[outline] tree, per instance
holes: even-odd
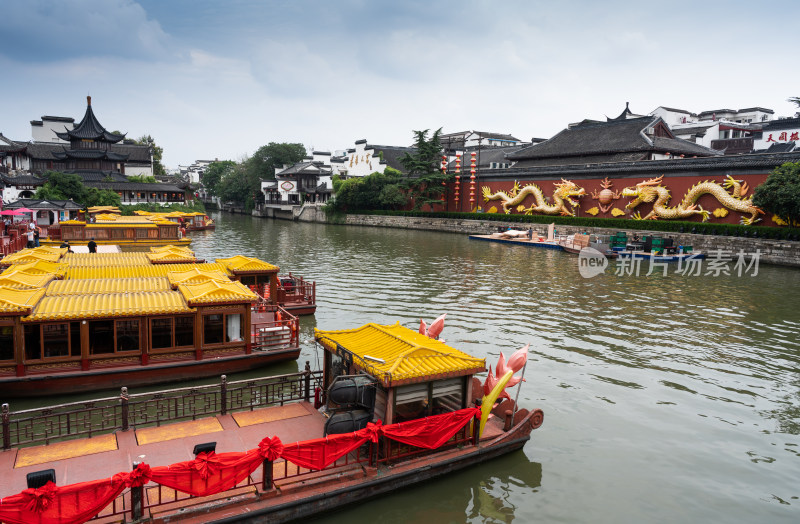
[[[235,164],[231,169],[227,170],[222,178],[216,187],[216,194],[224,202],[232,202],[238,204],[248,210],[252,210],[254,206],[254,196],[256,192],[260,192],[260,182],[251,178],[248,174],[245,164]]]
[[[786,100],[790,102],[793,103],[800,108],[800,97],[792,97]]]
[[[792,226],[800,226],[800,162],[796,163],[786,163],[774,169],[765,182],[755,189],[753,200],[753,204],[776,215]]]
[[[408,201],[408,197],[402,186],[403,174],[397,170],[387,167],[383,173],[375,172],[362,178],[353,178],[343,181],[334,175],[333,182],[335,197],[327,208],[336,211],[344,211],[348,209],[368,210],[377,209],[398,209],[404,207]]]
[[[121,203],[121,199],[118,193],[112,190],[99,189],[94,187],[89,187],[86,192],[86,196],[83,205],[87,207],[98,206],[112,206],[119,207]]]
[[[128,181],[132,182],[147,183],[155,183],[157,182],[154,176],[150,176],[142,174],[138,175],[131,175],[127,176]]]
[[[209,164],[205,171],[201,174],[200,179],[201,182],[211,195],[217,195],[217,188],[220,182],[226,174],[236,166],[236,163],[232,161],[227,160],[225,161],[216,161]]]
[[[153,175],[157,177],[166,175],[166,171],[161,162],[163,153],[163,148],[157,146],[154,139],[149,135],[144,135],[135,141],[135,144],[147,146],[152,149],[153,165]]]
[[[36,191],[35,196],[38,199],[53,200],[66,200],[71,199],[77,203],[83,204],[86,197],[86,188],[83,183],[83,179],[78,174],[69,174],[52,171],[46,171],[43,176],[48,181]]]
[[[248,173],[253,180],[258,180],[260,185],[260,180],[271,180],[275,178],[275,171],[285,165],[291,165],[301,161],[305,157],[306,153],[305,147],[299,143],[279,143],[272,142],[259,148],[250,158],[245,161]]]
[[[405,154],[400,160],[410,177],[405,183],[414,201],[414,209],[419,209],[428,204],[433,210],[433,205],[441,203],[441,199],[445,189],[444,183],[454,178],[452,174],[445,174],[440,171],[442,149],[440,139],[441,127],[433,133],[430,139],[428,139],[428,130],[420,131],[414,131],[415,139],[415,152]]]

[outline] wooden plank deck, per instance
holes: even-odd
[[[27,488],[26,474],[46,469],[55,469],[57,484],[64,485],[109,477],[118,472],[131,470],[134,461],[145,462],[152,466],[162,466],[193,459],[192,450],[197,443],[216,442],[216,453],[242,452],[255,448],[264,437],[278,436],[282,442],[289,443],[322,437],[325,419],[310,403],[299,403],[265,408],[199,420],[197,424],[177,423],[154,428],[145,428],[88,439],[78,439],[63,443],[9,450],[0,452],[0,473],[3,477],[0,498],[16,494]],[[66,449],[72,448],[79,453],[69,453],[55,447],[64,445]],[[242,420],[242,426],[237,423],[236,416]]]

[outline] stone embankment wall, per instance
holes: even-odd
[[[800,267],[800,242],[780,240],[706,235],[655,231],[599,228],[556,225],[556,235],[568,235],[587,232],[593,234],[610,235],[620,231],[625,231],[629,237],[633,235],[653,235],[673,238],[676,245],[692,245],[695,251],[700,251],[707,254],[715,250],[721,250],[735,256],[741,249],[747,258],[758,250],[760,251],[760,262],[788,266]],[[492,221],[457,219],[368,215],[347,215],[345,224],[352,225],[414,229],[457,233],[462,234],[489,234],[497,231],[498,227],[518,229],[528,229],[528,224]],[[531,224],[534,230],[539,232],[541,236],[546,236],[547,226],[543,224]],[[325,221],[325,214],[321,214],[321,221]]]

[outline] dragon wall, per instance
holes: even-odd
[[[470,182],[462,178],[458,191],[459,199],[455,200],[456,188],[454,183],[449,184],[446,201],[433,210],[473,212],[479,205],[484,212],[518,214],[570,214],[585,217],[661,220],[704,221],[711,223],[751,223],[767,226],[782,226],[780,219],[753,206],[751,201],[754,189],[766,180],[768,173],[750,174],[685,176],[655,175],[649,174],[640,176],[583,178],[571,177],[566,180],[557,178],[518,179],[478,177],[473,194],[474,204],[470,206]]]

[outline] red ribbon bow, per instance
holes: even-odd
[[[379,435],[382,430],[382,420],[378,420],[374,423],[368,423],[365,429],[368,438],[372,443],[377,443],[379,439]]]
[[[273,437],[271,440],[269,437],[265,437],[258,445],[258,452],[265,460],[274,461],[281,457],[283,453],[284,447],[281,441],[278,437]]]
[[[39,488],[29,488],[21,492],[30,498],[26,506],[26,510],[37,513],[43,512],[48,506],[54,497],[57,486],[49,480],[45,485]]]
[[[198,454],[196,458],[193,462],[193,467],[199,474],[203,480],[207,479],[210,475],[217,473],[219,466],[215,452],[211,451],[209,452],[205,452]]]
[[[151,478],[151,467],[145,463],[141,463],[130,473],[126,483],[128,487],[139,487],[143,486],[149,482]]]

